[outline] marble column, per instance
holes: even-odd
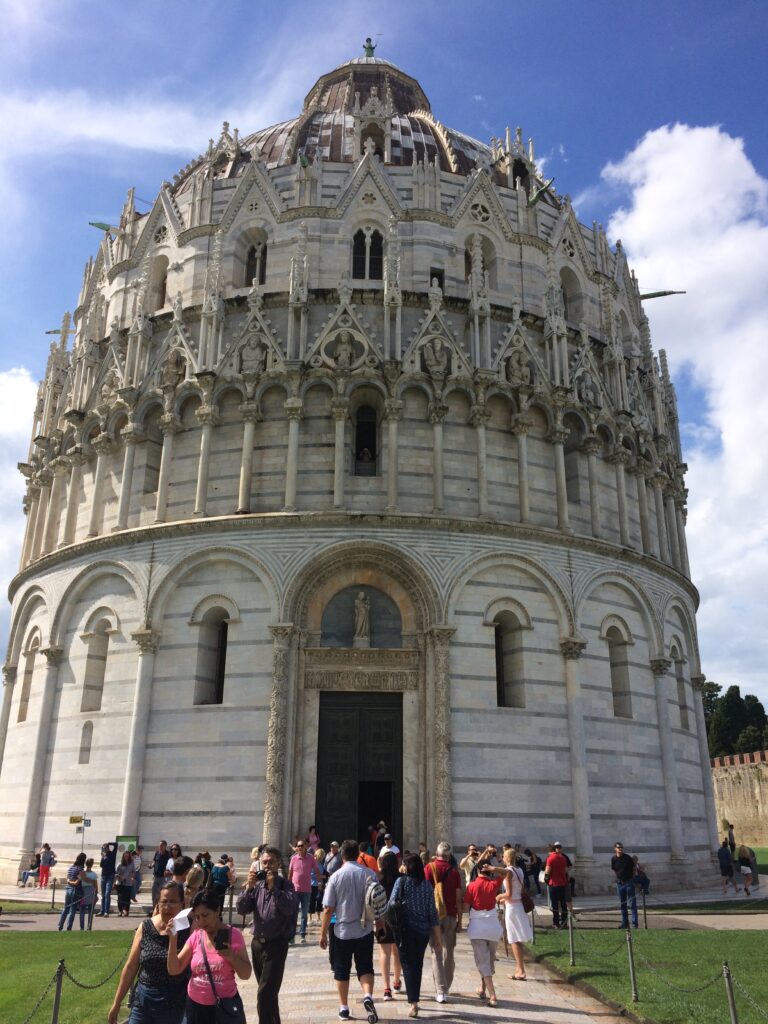
[[[654,495],[654,501],[655,507],[657,532],[659,543],[660,559],[662,562],[669,563],[670,559],[667,537],[665,513],[664,506],[663,487],[667,479],[666,475],[661,473],[655,473],[651,479]]]
[[[258,403],[251,401],[240,404],[240,411],[243,417],[243,433],[238,494],[237,514],[248,514],[251,509],[251,491],[253,471],[253,452],[256,423],[262,419]]]
[[[124,783],[120,821],[120,833],[124,835],[139,835],[139,820],[146,748],[151,705],[151,697],[155,656],[159,641],[158,634],[149,629],[141,629],[130,634],[139,649],[127,758],[124,767]]]
[[[681,808],[677,780],[677,772],[670,718],[668,688],[671,684],[667,673],[671,665],[670,658],[660,657],[651,660],[651,669],[655,678],[656,702],[662,773],[664,783],[670,848],[672,861],[684,860],[684,841],[682,833]]]
[[[61,509],[61,501],[64,488],[64,478],[66,473],[67,463],[66,458],[60,457],[52,462],[53,480],[46,518],[43,540],[42,553],[46,554],[55,548],[58,537],[59,518]]]
[[[195,506],[192,515],[202,517],[207,516],[207,503],[212,435],[213,428],[217,422],[216,414],[210,406],[202,406],[197,409],[195,415],[202,428],[196,487]]]
[[[3,695],[2,706],[0,709],[0,772],[2,769],[3,759],[12,702],[17,674],[17,666],[4,665],[2,670],[3,672]]]
[[[685,520],[686,516],[684,499],[675,499],[675,515],[681,571],[690,579],[690,571],[685,530]]]
[[[348,399],[341,397],[334,397],[331,402],[331,410],[334,423],[334,477],[333,500],[334,508],[342,508],[344,504],[345,462],[345,433],[349,407]]]
[[[118,507],[117,522],[114,530],[122,530],[127,529],[132,491],[136,446],[143,438],[143,434],[132,424],[120,431],[125,445]]]
[[[51,472],[44,470],[38,474],[40,490],[35,528],[30,556],[30,560],[34,561],[38,558],[42,550],[44,533],[48,510],[52,479]]]
[[[387,504],[386,511],[390,513],[396,512],[398,507],[398,423],[402,416],[403,401],[391,399],[385,402],[385,418],[388,430],[387,441]]]
[[[592,861],[594,851],[592,833],[583,704],[581,690],[578,661],[587,643],[579,637],[568,637],[560,641],[561,652],[565,662],[566,702],[567,708],[571,779],[576,861],[578,866],[588,866]]]
[[[427,719],[433,745],[432,750],[433,763],[428,767],[427,776],[428,788],[432,791],[428,798],[428,806],[432,807],[433,841],[438,842],[452,834],[452,789],[451,734],[450,655],[450,643],[456,629],[443,625],[435,625],[426,632],[432,648],[432,706],[427,708]]]
[[[668,486],[665,497],[666,527],[671,563],[676,570],[681,570],[681,564],[676,519],[674,498],[670,488]]]
[[[91,444],[97,455],[97,459],[93,489],[91,497],[91,509],[87,537],[93,537],[98,536],[103,514],[102,495],[107,458],[112,449],[112,441],[108,434],[102,433],[93,440]]]
[[[181,425],[177,417],[171,414],[165,414],[160,418],[159,428],[163,436],[163,441],[157,491],[155,516],[154,523],[161,523],[166,521],[168,495],[173,457],[174,437]]]
[[[449,407],[441,401],[435,401],[429,404],[428,415],[433,428],[433,508],[435,512],[442,512],[444,507],[444,477],[443,454],[443,423]]]
[[[720,844],[714,789],[710,761],[703,704],[703,698],[705,679],[705,675],[693,675],[691,679],[693,690],[693,700],[696,723],[696,727],[706,815],[708,827],[708,840],[713,854]]]
[[[31,561],[37,520],[40,508],[40,487],[35,483],[31,483],[29,487],[29,496],[30,504],[20,564],[20,569],[22,569]]]
[[[42,836],[36,835],[41,806],[41,800],[45,779],[45,773],[50,733],[58,679],[58,669],[62,654],[62,648],[50,647],[41,651],[46,659],[46,670],[33,745],[32,759],[30,767],[30,782],[23,820],[21,850],[22,856],[30,856],[42,840]]]
[[[299,434],[300,422],[303,417],[303,401],[299,398],[290,398],[285,400],[285,409],[288,420],[288,448],[286,462],[285,493],[284,511],[295,511],[298,467]]]
[[[78,448],[69,453],[68,457],[71,467],[69,483],[67,492],[65,520],[62,540],[60,546],[70,545],[75,542],[83,464],[88,461],[87,456],[82,449]]]
[[[287,765],[288,731],[288,691],[290,686],[291,648],[296,632],[294,625],[281,623],[269,626],[274,639],[273,656],[273,677],[270,706],[267,749],[263,841],[281,849],[286,838],[284,831],[286,826],[285,785]]]
[[[478,516],[482,519],[488,519],[489,513],[487,467],[486,427],[490,414],[484,405],[477,405],[472,408],[470,415],[470,423],[475,426],[476,434],[478,501]]]
[[[649,513],[646,482],[646,461],[638,458],[632,470],[636,479],[642,550],[646,554],[654,554],[649,523]]]
[[[529,480],[527,446],[527,435],[530,425],[524,418],[519,417],[512,422],[512,431],[517,439],[518,484],[519,517],[520,523],[527,523],[530,518]]]
[[[549,439],[553,446],[555,474],[557,516],[557,527],[564,532],[572,532],[569,524],[567,491],[564,452],[564,443],[568,433],[563,427],[556,427],[549,433]]]
[[[614,464],[616,485],[620,539],[621,546],[630,547],[630,537],[626,489],[625,466],[631,458],[629,451],[618,444],[611,454],[609,460]]]
[[[588,435],[581,446],[587,457],[588,480],[590,509],[591,530],[593,538],[602,538],[602,529],[600,509],[600,494],[598,474],[597,457],[603,447],[601,440],[596,435]]]

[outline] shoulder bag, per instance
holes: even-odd
[[[220,997],[215,986],[205,947],[205,933],[200,933],[201,948],[207,974],[215,999],[215,1017],[217,1024],[247,1024],[244,1007],[239,993],[231,997]]]
[[[384,919],[397,937],[403,930],[405,918],[405,902],[400,894],[395,899],[393,890],[393,895],[390,899],[383,916]],[[404,885],[400,887],[399,893],[402,893]]]
[[[521,885],[521,904],[523,909],[526,914],[530,914],[533,910],[535,906],[534,900],[530,895],[525,884],[525,875],[516,868],[514,870],[517,878]],[[523,879],[520,878],[520,874],[523,874]]]

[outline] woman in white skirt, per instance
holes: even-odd
[[[515,865],[515,849],[507,849],[504,854],[504,863],[507,869],[504,881],[504,893],[502,898],[505,903],[505,925],[508,941],[511,946],[516,963],[516,974],[508,976],[516,980],[527,980],[523,950],[523,943],[532,940],[533,936],[531,922],[522,905],[522,893],[525,882],[524,871]]]

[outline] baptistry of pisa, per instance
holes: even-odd
[[[294,120],[244,136],[228,127],[160,191],[149,213],[136,211],[133,191],[86,268],[76,310],[50,351],[26,460],[26,529],[20,568],[10,587],[12,614],[0,724],[0,867],[6,880],[43,840],[64,855],[81,847],[68,816],[87,810],[90,847],[118,834],[233,852],[238,863],[262,836],[280,844],[315,821],[323,842],[358,835],[384,817],[405,846],[449,836],[458,848],[473,840],[565,843],[587,888],[606,885],[606,861],[618,835],[661,882],[709,872],[716,822],[701,699],[702,682],[684,528],[686,494],[675,398],[663,351],[654,355],[639,288],[618,242],[612,248],[600,224],[578,224],[568,199],[544,181],[519,128],[486,145],[437,121],[420,83],[387,61],[367,55],[320,77]]]

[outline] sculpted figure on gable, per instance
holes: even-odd
[[[354,358],[354,349],[351,332],[347,330],[342,330],[338,336],[334,352],[334,361],[337,369],[350,369]]]
[[[585,368],[579,376],[576,385],[577,395],[579,400],[583,405],[597,408],[602,407],[602,394],[589,369]]]
[[[266,363],[267,349],[260,335],[256,334],[251,334],[246,339],[240,353],[240,369],[243,374],[261,375],[264,371]]]
[[[442,380],[448,371],[449,363],[449,353],[444,341],[441,337],[436,335],[429,339],[424,345],[422,349],[425,364],[428,372],[434,380]]]
[[[175,387],[184,379],[186,371],[186,363],[181,353],[178,349],[172,349],[167,355],[162,365],[161,384],[163,386]]]
[[[531,372],[526,355],[525,349],[522,344],[516,344],[512,349],[507,364],[507,379],[513,387],[528,386],[531,382]]]

